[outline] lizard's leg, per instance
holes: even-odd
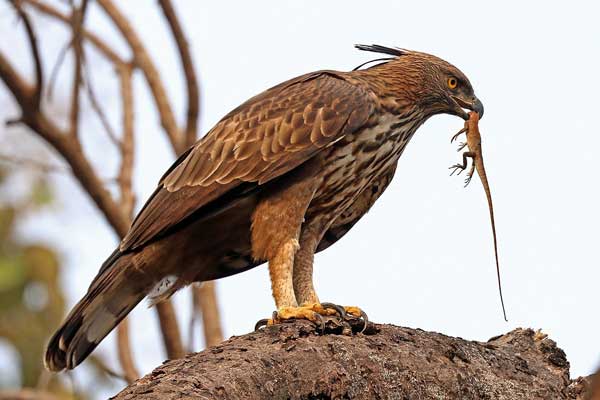
[[[463,128],[451,138],[451,143],[452,143],[462,134],[468,131],[467,127],[465,127]]]
[[[468,162],[467,158],[472,158],[472,160],[475,156],[474,152],[467,151],[462,154],[463,158],[463,162],[462,164],[458,163],[448,168],[453,170],[450,175],[451,176],[456,172],[458,171],[458,175],[464,171],[467,167],[468,166]]]
[[[475,153],[473,153],[469,152],[469,157],[471,157],[473,161],[472,162],[471,168],[465,180],[465,184],[464,187],[467,187],[469,184],[472,178],[475,171],[476,166],[475,161],[475,157],[476,157]]]

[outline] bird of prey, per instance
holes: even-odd
[[[104,263],[85,294],[50,340],[45,357],[46,366],[52,370],[71,369],[81,363],[108,333],[147,295],[155,302],[167,298],[180,288],[191,283],[212,280],[239,273],[267,262],[277,311],[271,323],[293,318],[317,319],[317,315],[330,313],[320,303],[312,282],[314,254],[336,242],[365,214],[390,183],[399,158],[416,130],[431,116],[445,113],[468,119],[464,108],[483,114],[483,105],[477,98],[468,79],[458,68],[435,56],[419,52],[374,45],[356,45],[361,50],[382,53],[387,56],[370,67],[344,72],[325,70],[309,73],[282,83],[251,98],[226,115],[202,138],[177,159],[160,180],[157,188],[140,211],[120,245]]]

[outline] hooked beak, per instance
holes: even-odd
[[[468,120],[468,114],[462,109],[464,108],[478,113],[480,120],[483,116],[484,112],[484,107],[481,101],[475,96],[468,101],[462,99],[456,96],[452,96],[452,98],[457,105],[456,110],[458,115],[462,117],[463,119]]]

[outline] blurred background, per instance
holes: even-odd
[[[402,157],[394,181],[369,214],[339,243],[316,257],[315,281],[321,300],[361,306],[373,321],[420,328],[480,341],[518,327],[542,329],[564,349],[571,364],[571,378],[593,373],[600,359],[598,304],[600,214],[598,104],[600,60],[598,2],[505,2],[494,4],[475,2],[308,1],[214,2],[173,1],[200,87],[198,135],[203,135],[226,113],[251,96],[290,77],[318,69],[349,70],[375,56],[352,49],[354,43],[376,43],[434,53],[459,67],[468,77],[487,110],[481,124],[484,154],[495,207],[503,287],[509,323],[503,321],[497,291],[491,231],[485,197],[478,178],[465,190],[462,179],[448,176],[448,167],[460,159],[449,138],[462,127],[462,120],[449,116],[435,116],[418,131]],[[135,196],[134,210],[138,210],[189,137],[189,83],[164,2],[131,1],[112,3],[107,0],[81,2],[24,0],[18,3],[35,31],[44,75],[40,111],[62,132],[78,138],[74,153],[84,155],[101,186],[124,211]],[[114,331],[79,369],[57,378],[43,372],[41,360],[45,342],[70,308],[83,294],[102,263],[118,243],[118,231],[74,176],[62,154],[27,123],[18,122],[22,109],[4,80],[0,88],[0,389],[41,388],[63,398],[105,398],[122,389],[128,376],[123,372]],[[267,269],[264,265],[216,283],[216,298],[189,290],[183,290],[172,298],[183,348],[198,351],[213,337],[244,334],[274,309]],[[156,312],[140,304],[128,317],[130,351],[137,374],[146,374],[168,357]],[[0,3],[0,53],[29,85],[35,84],[35,68],[23,18],[7,0]],[[138,53],[133,58],[130,39],[120,31],[113,6],[142,43],[162,85],[177,128],[165,124],[165,112],[156,108],[156,95]],[[131,196],[122,197],[129,181],[123,174],[123,154],[131,154]],[[78,32],[91,32],[113,51],[119,62]],[[78,115],[73,118],[73,82],[80,64]],[[202,316],[215,324],[210,331],[200,329]],[[131,93],[133,100],[126,108],[123,93]],[[135,140],[123,141],[129,131]],[[219,309],[220,318],[208,314]],[[122,111],[131,106],[130,118]],[[122,89],[130,81],[131,91]]]

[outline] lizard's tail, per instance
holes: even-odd
[[[493,236],[493,241],[494,247],[498,286],[501,303],[503,314],[505,321],[509,321],[507,319],[502,290],[499,261],[498,252],[497,239],[493,206],[491,192],[487,178],[487,175],[482,161],[480,157],[477,163],[477,171],[483,185],[487,200],[490,217]]]

